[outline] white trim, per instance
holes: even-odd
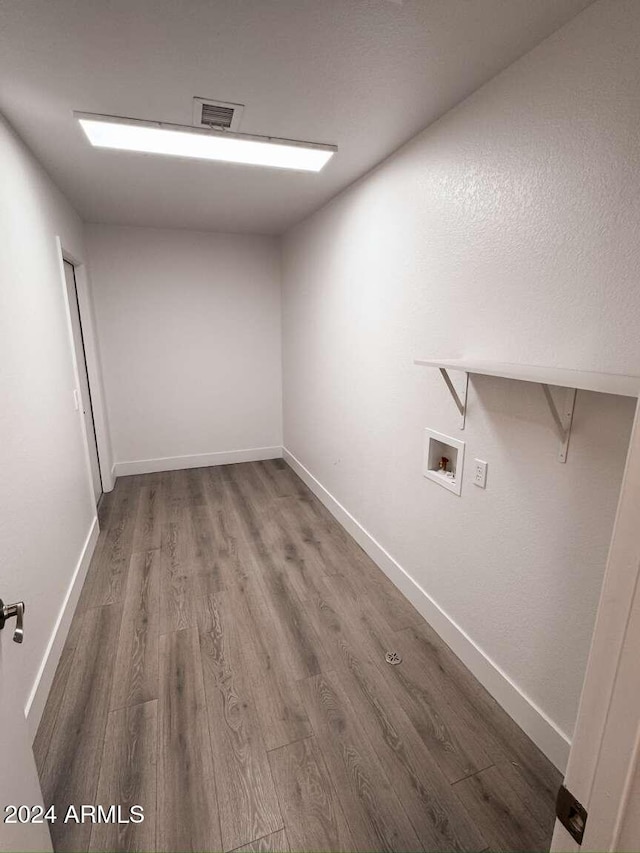
[[[32,739],[35,737],[67,635],[75,609],[99,535],[99,525],[97,515],[93,520],[60,610],[25,708],[25,715]]]
[[[565,769],[570,747],[570,739],[556,725],[465,632],[354,517],[310,472],[291,452],[283,447],[283,456],[285,460],[334,516],[406,597],[504,709],[561,771]]]
[[[64,248],[60,236],[55,237],[56,242],[64,305],[67,324],[74,381],[74,388],[70,389],[73,395],[73,399],[77,402],[78,396],[82,399],[78,360],[76,355],[75,336],[73,327],[71,307],[69,301],[64,264],[65,260],[69,261],[72,265],[76,263]],[[88,434],[82,405],[76,410],[80,421],[88,488],[88,496],[90,503],[91,511],[95,512],[96,503],[95,498],[93,477]]]
[[[64,267],[65,260],[73,265],[83,339],[83,346],[86,362],[96,440],[98,451],[98,459],[103,491],[107,492],[113,490],[114,482],[110,463],[111,455],[108,426],[101,376],[101,370],[97,347],[91,299],[88,285],[86,264],[80,259],[68,252],[64,246],[60,237],[56,236],[56,241],[66,314],[71,345],[76,389],[80,389],[78,368],[74,341],[74,334],[68,297]],[[89,437],[86,432],[86,426],[82,417],[82,424],[91,495],[93,500],[93,482],[89,452]]]
[[[281,458],[283,453],[282,446],[275,446],[199,454],[128,461],[116,462],[112,468],[114,477],[200,467],[204,467]]]
[[[111,460],[112,456],[110,443],[108,422],[97,338],[95,330],[96,326],[90,289],[88,268],[86,264],[78,263],[75,267],[76,286],[90,390],[93,416],[103,490],[108,493],[115,485],[111,473]]]

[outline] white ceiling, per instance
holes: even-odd
[[[587,6],[592,0],[1,0],[0,5],[0,107],[86,221],[208,230],[281,233],[377,164],[408,139]],[[337,144],[340,151],[320,174],[307,174],[91,149],[71,113],[76,110],[190,124],[194,95],[246,104],[240,131]]]

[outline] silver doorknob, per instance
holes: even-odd
[[[13,637],[14,642],[18,643],[22,643],[24,638],[23,621],[25,609],[25,605],[23,601],[12,604],[6,606],[0,598],[0,630],[4,628],[6,620],[11,618],[16,617],[16,626]]]

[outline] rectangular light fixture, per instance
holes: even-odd
[[[155,122],[74,112],[92,146],[174,156],[314,172],[319,172],[337,150],[335,146],[303,142]]]

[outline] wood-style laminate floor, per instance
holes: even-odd
[[[101,508],[101,534],[34,745],[45,798],[61,815],[70,804],[144,806],[143,823],[55,823],[51,829],[56,850],[349,851],[548,850],[559,774],[282,460],[278,460],[120,478]],[[396,650],[404,660],[398,667],[385,664],[384,653]]]

